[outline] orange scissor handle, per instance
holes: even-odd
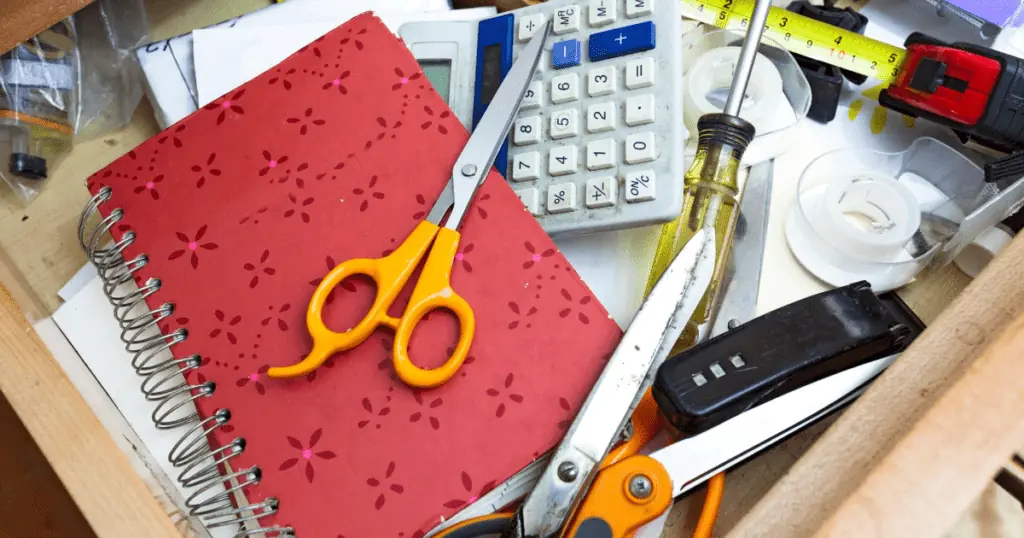
[[[643,455],[634,455],[599,471],[587,495],[563,534],[562,538],[580,538],[594,536],[613,538],[630,538],[643,525],[655,519],[670,508],[673,498],[673,486],[667,471],[658,461]],[[649,482],[649,493],[643,496],[635,494],[630,487],[631,481],[645,477]]]
[[[423,220],[394,252],[387,256],[377,259],[360,258],[344,261],[329,272],[315,289],[307,310],[306,324],[313,341],[313,349],[303,360],[294,365],[269,368],[267,375],[273,378],[290,378],[308,374],[324,363],[333,354],[353,348],[366,340],[379,325],[398,328],[400,322],[386,313],[417,266],[419,261],[431,245],[440,228],[436,225]],[[376,297],[368,312],[356,326],[344,332],[336,332],[329,329],[323,319],[323,309],[329,293],[348,277],[364,274],[374,280],[377,286]]]
[[[397,374],[405,383],[415,387],[428,388],[439,386],[449,380],[461,366],[468,354],[475,330],[475,317],[469,304],[451,288],[450,281],[452,262],[457,252],[460,236],[459,232],[442,227],[438,232],[405,312],[397,323],[393,352],[393,361]],[[448,309],[458,318],[460,327],[460,334],[454,351],[443,365],[431,369],[423,369],[413,363],[408,354],[410,340],[414,329],[426,314],[435,309]]]

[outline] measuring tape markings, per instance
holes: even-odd
[[[766,20],[765,35],[791,52],[857,73],[876,78],[884,83],[888,83],[895,79],[903,62],[906,51],[902,48],[823,23],[781,8],[772,7]],[[724,29],[745,31],[753,8],[754,0],[681,0],[683,16]]]

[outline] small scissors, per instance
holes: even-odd
[[[460,367],[467,356],[475,330],[475,317],[469,304],[451,288],[450,277],[452,262],[457,251],[460,235],[457,230],[478,188],[487,176],[501,147],[504,143],[541,56],[543,44],[550,27],[549,21],[530,41],[513,64],[453,167],[452,176],[429,213],[393,253],[378,259],[352,259],[343,262],[330,271],[314,291],[307,311],[306,324],[313,341],[312,351],[300,362],[290,366],[270,368],[266,375],[276,378],[288,378],[306,375],[321,365],[333,354],[351,349],[365,341],[379,325],[395,329],[392,358],[397,374],[407,385],[423,388],[435,387],[448,381]],[[434,369],[422,369],[409,359],[408,348],[413,329],[429,311],[442,308],[451,310],[459,320],[460,334],[455,350],[444,364]],[[328,294],[345,279],[355,275],[367,275],[377,283],[377,295],[366,316],[352,329],[340,333],[329,330],[323,320],[323,308]],[[403,314],[397,319],[386,313],[428,250],[429,254]],[[449,209],[453,210],[442,228],[440,223]]]

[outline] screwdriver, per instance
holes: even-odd
[[[715,231],[717,259],[711,283],[701,302],[678,341],[674,353],[686,348],[703,339],[701,327],[706,325],[730,255],[731,241],[736,223],[738,200],[740,196],[738,178],[742,156],[755,134],[755,126],[738,116],[748,84],[771,4],[770,0],[757,0],[755,4],[737,62],[728,96],[722,112],[705,114],[698,119],[698,144],[693,162],[684,176],[684,193],[681,213],[676,219],[662,226],[646,291],[650,292],[654,284],[689,239],[707,223],[711,223]]]

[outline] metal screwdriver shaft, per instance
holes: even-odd
[[[696,233],[708,223],[715,231],[717,259],[715,273],[704,299],[689,322],[675,349],[680,350],[692,345],[706,336],[710,314],[724,274],[736,221],[739,195],[738,176],[742,156],[755,134],[754,126],[743,119],[739,115],[771,5],[769,0],[757,0],[750,17],[745,39],[740,49],[727,101],[722,113],[705,114],[698,121],[698,145],[694,159],[684,177],[684,199],[681,214],[676,220],[663,226],[648,283],[648,291],[680,249]]]
[[[753,67],[758,47],[760,43],[771,4],[770,0],[760,0],[755,2],[754,11],[751,16],[747,31],[746,37],[741,48],[729,94],[722,113],[733,116],[739,116],[742,103]]]

